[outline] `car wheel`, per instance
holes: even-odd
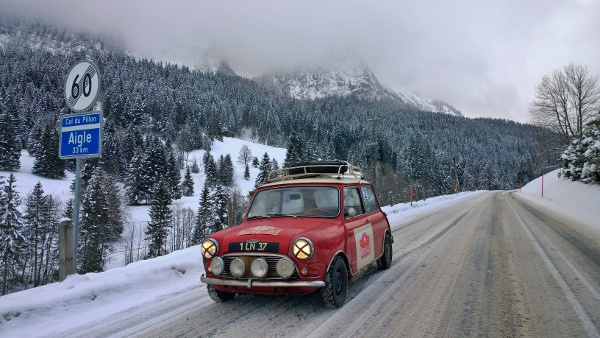
[[[333,261],[325,277],[326,286],[321,289],[321,296],[325,306],[329,308],[339,308],[345,303],[348,286],[348,274],[346,264],[341,256],[337,256]]]
[[[387,234],[386,232],[383,248],[383,253],[381,257],[377,260],[377,264],[380,270],[381,269],[387,269],[391,267],[392,261],[392,242],[391,237],[388,232]]]
[[[207,285],[207,290],[210,297],[213,301],[218,302],[224,302],[232,299],[235,297],[236,293],[221,291],[216,289],[210,285]]]

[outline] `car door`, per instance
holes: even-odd
[[[346,230],[346,252],[350,260],[351,269],[355,272],[368,265],[374,261],[375,257],[375,244],[372,226],[369,217],[365,212],[365,208],[362,200],[359,186],[354,185],[344,187],[343,196],[343,203],[344,219]]]
[[[384,213],[380,210],[379,205],[372,186],[363,184],[361,187],[361,193],[365,208],[365,213],[372,226],[374,236],[377,240],[375,242],[375,256],[378,257],[381,255],[383,248],[383,241],[385,233],[388,228],[388,222]]]

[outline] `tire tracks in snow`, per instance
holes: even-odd
[[[574,275],[576,280],[584,286],[593,298],[600,302],[600,294],[575,266],[566,256],[561,253],[551,241],[546,238],[539,232],[534,233],[530,226],[526,223],[520,213],[518,213],[513,202],[509,200],[508,204],[514,213],[518,223],[530,239],[535,249],[548,270],[560,287],[566,298],[573,308],[575,313],[581,322],[588,336],[600,337],[600,332],[594,323],[587,310],[577,296],[577,292],[573,290],[568,280],[568,274]],[[555,228],[553,230],[570,243],[580,240],[574,238],[570,235],[566,235]],[[562,270],[559,265],[561,263],[565,264],[568,271]],[[532,208],[528,206],[521,209],[530,209],[526,212],[533,213]],[[590,250],[583,249],[581,254],[588,255],[586,251]],[[550,229],[552,226],[547,225]]]
[[[387,270],[369,269],[365,276],[351,284],[352,296],[347,299],[347,303],[338,311],[308,332],[301,331],[296,336],[352,336],[359,332],[363,331],[365,327],[388,327],[384,322],[390,319],[385,311],[386,307],[377,301],[372,301],[369,305],[365,306],[352,301],[358,297],[363,298],[367,288],[378,286],[380,291],[376,298],[382,300],[393,300],[397,290],[401,290],[404,283],[418,272],[423,267],[421,263],[427,254],[420,255],[421,252],[442,238],[466,217],[480,201],[476,201],[468,206],[453,204],[446,208],[452,208],[451,216],[445,211],[444,216],[440,216],[436,211],[429,212],[416,221],[412,220],[405,224],[392,224],[392,233],[394,237],[394,253],[400,245],[406,248],[398,255],[394,255],[392,267]],[[407,242],[397,236],[407,231],[417,233],[417,239],[413,242]],[[370,336],[393,336],[397,333],[382,329],[381,333],[369,331]],[[418,236],[422,229],[414,227],[421,226],[425,223],[429,225],[423,236]],[[402,261],[415,257],[415,261],[408,265],[404,266]],[[349,326],[347,321],[339,319],[348,317],[352,318]],[[378,318],[379,326],[372,323],[373,318]],[[450,292],[450,288],[441,292],[446,294]],[[421,332],[425,332],[427,328],[423,327]],[[369,314],[366,318],[363,314]],[[396,278],[390,276],[401,276]],[[381,316],[376,315],[381,312]]]

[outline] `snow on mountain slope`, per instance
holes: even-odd
[[[380,99],[385,92],[374,75],[367,67],[347,67],[347,65],[342,65],[342,67],[336,67],[328,69],[321,67],[306,69],[290,73],[280,73],[270,76],[258,77],[257,82],[275,87],[282,93],[297,99],[314,99],[335,96],[347,96],[353,94],[366,98]]]
[[[378,100],[386,98],[417,110],[436,112],[462,116],[461,112],[452,106],[444,102],[424,97],[409,91],[394,92],[382,86],[376,77],[365,63],[353,57],[338,57],[322,66],[306,67],[300,70],[270,74],[257,77],[253,80],[260,85],[270,88],[283,95],[302,100],[324,98],[334,96],[344,97],[354,95],[364,99],[373,99]]]
[[[413,92],[407,91],[399,91],[397,93],[401,100],[407,104],[415,106],[421,110],[426,111],[436,112],[450,114],[458,116],[462,116],[462,113],[451,105],[439,100],[435,100],[421,96]]]
[[[0,48],[4,54],[6,51],[6,44],[8,43],[9,39],[8,35],[2,34],[0,34]]]

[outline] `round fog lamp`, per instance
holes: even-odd
[[[268,272],[268,266],[267,262],[263,259],[259,258],[254,260],[251,264],[250,268],[252,273],[255,277],[262,278],[266,276]]]
[[[288,258],[282,258],[277,262],[276,266],[276,270],[279,275],[283,278],[287,278],[291,277],[294,272],[294,265],[292,261]]]
[[[244,276],[246,267],[244,261],[239,258],[236,258],[231,261],[230,266],[230,271],[233,276],[237,278],[240,278]]]
[[[210,264],[210,268],[213,274],[217,275],[221,275],[224,269],[224,261],[219,257],[214,257],[211,262]]]

